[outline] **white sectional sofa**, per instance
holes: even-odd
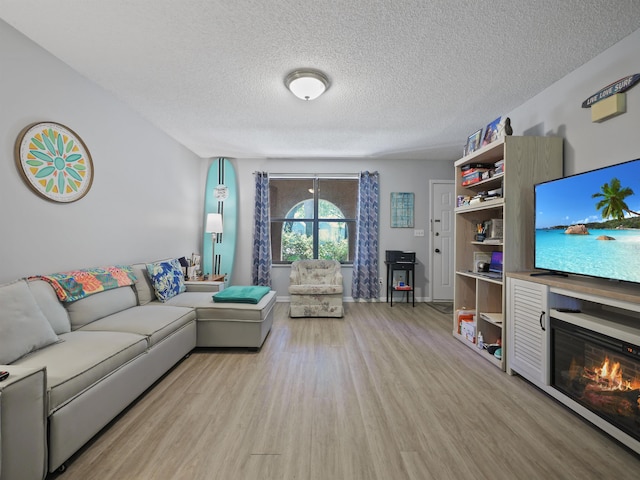
[[[0,480],[37,480],[61,468],[71,456],[159,378],[197,346],[230,346],[260,348],[271,326],[276,293],[271,291],[256,305],[218,305],[212,301],[212,292],[183,292],[162,303],[158,301],[144,264],[130,266],[136,278],[134,284],[105,290],[68,303],[61,302],[51,284],[41,279],[24,279],[0,287],[0,332],[7,343],[0,339],[0,370],[9,370],[10,378],[0,383]],[[215,320],[217,311],[222,326],[231,322],[239,322],[239,332],[230,327],[228,339],[223,327],[213,334],[205,328],[202,341],[198,341],[198,312],[208,324]]]

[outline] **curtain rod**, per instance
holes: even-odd
[[[301,173],[268,173],[269,177],[280,178],[298,178],[302,179],[317,178],[324,178],[347,179],[351,179],[360,177],[358,173],[320,173],[322,174],[314,173],[309,173],[305,174]],[[254,174],[262,172],[253,171]]]

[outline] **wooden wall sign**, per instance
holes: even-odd
[[[630,75],[614,82],[587,98],[582,104],[582,108],[590,108],[595,103],[616,94],[624,92],[632,87],[640,81],[640,74],[633,74],[635,75]]]

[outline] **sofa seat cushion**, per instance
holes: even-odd
[[[308,284],[303,284],[301,285],[289,285],[289,293],[296,295],[303,295],[307,294],[314,295],[322,295],[341,294],[343,291],[343,285],[330,285]]]
[[[216,303],[212,301],[212,292],[185,292],[173,298],[163,305],[174,305],[189,306],[195,308],[198,321],[213,321],[218,320],[242,322],[259,322],[264,321],[276,302],[276,291],[271,291],[262,298],[258,304],[226,303]]]
[[[172,307],[157,303],[133,307],[101,319],[84,326],[81,331],[116,331],[142,335],[147,338],[149,347],[153,346],[185,325],[195,320],[196,316],[193,308],[181,307]]]
[[[147,349],[147,343],[145,337],[135,334],[123,332],[105,332],[73,331],[59,336],[63,341],[34,352],[16,362],[15,365],[36,368],[46,366],[47,372],[47,383],[49,399],[49,413],[53,412],[101,379],[113,372],[126,363],[140,355],[144,354]]]

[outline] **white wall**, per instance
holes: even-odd
[[[110,94],[88,81],[0,20],[0,249],[0,283],[25,275],[113,263],[125,263],[188,254],[201,248],[203,192],[208,164],[177,144]],[[635,140],[640,124],[640,85],[627,92],[627,113],[600,124],[591,122],[589,110],[580,107],[583,100],[614,80],[640,71],[640,34],[639,30],[509,113],[515,134],[558,135],[565,137],[565,174],[569,174],[640,157]],[[416,272],[416,298],[427,298],[429,290],[429,210],[428,191],[429,179],[453,179],[453,162],[421,160],[364,159],[295,160],[253,159],[234,160],[240,189],[239,238],[234,276],[236,285],[251,282],[251,259],[254,188],[253,171],[263,170],[273,173],[356,173],[363,170],[380,171],[381,186],[380,276],[384,276],[384,249],[415,250],[420,264]],[[81,136],[92,153],[95,170],[94,184],[88,195],[76,203],[62,205],[41,200],[22,183],[13,159],[15,138],[24,126],[45,119],[65,124]],[[425,229],[426,237],[413,237],[413,229],[391,229],[389,199],[393,191],[407,191],[416,193],[415,229]],[[274,283],[279,296],[287,296],[288,267],[274,267]],[[350,296],[351,272],[345,267],[346,296]]]
[[[581,108],[582,102],[601,89],[618,79],[640,72],[640,29],[554,84],[510,113],[515,135],[558,135],[564,137],[564,174],[569,175],[633,159],[640,158],[640,149],[638,139],[640,132],[640,84],[626,92],[627,112],[601,123],[591,123],[591,110]]]
[[[54,272],[67,269],[152,260],[170,256],[187,255],[198,249],[202,222],[203,189],[207,162],[198,158],[121,103],[112,95],[90,82],[6,24],[0,22],[0,283],[33,274]],[[14,160],[15,140],[24,127],[37,121],[54,121],[65,125],[81,136],[91,153],[95,171],[93,186],[85,197],[74,203],[60,204],[49,202],[36,195],[22,181]]]
[[[254,171],[266,171],[270,173],[356,173],[366,170],[380,172],[380,230],[379,251],[380,277],[385,277],[384,250],[400,250],[415,251],[419,263],[416,268],[416,299],[429,296],[429,256],[428,251],[429,233],[429,180],[434,179],[452,180],[454,174],[453,161],[401,160],[368,159],[316,159],[304,160],[278,159],[243,159],[234,161],[237,171],[240,199],[240,213],[239,240],[234,273],[234,284],[251,284],[251,260],[253,225],[254,193]],[[415,192],[415,228],[390,228],[390,192]],[[274,266],[272,270],[273,286],[279,297],[288,297],[288,291],[290,266]],[[343,267],[345,297],[351,297],[351,267]],[[425,229],[425,237],[414,237],[414,229]]]

